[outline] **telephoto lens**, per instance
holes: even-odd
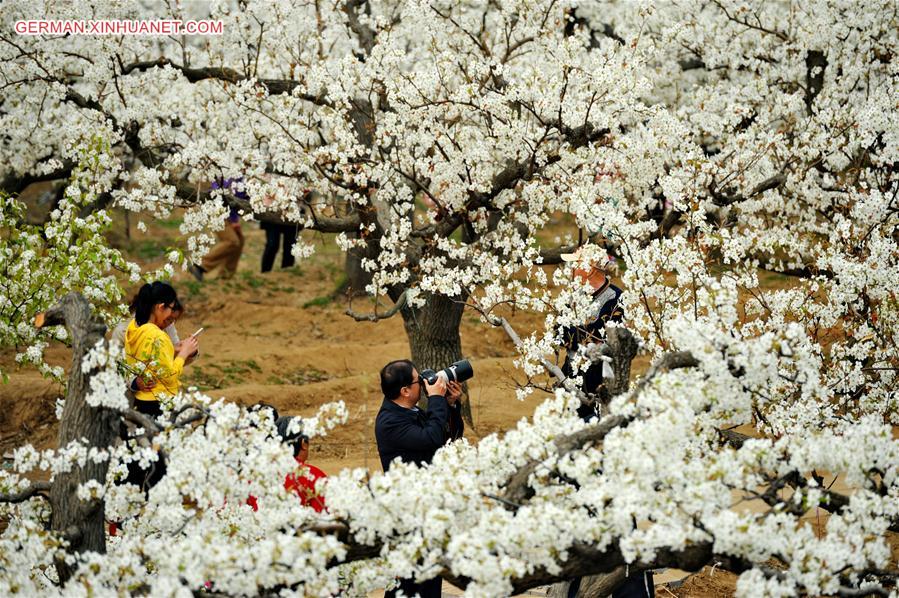
[[[463,382],[472,378],[474,374],[472,366],[469,360],[461,360],[452,364],[439,372],[429,369],[424,370],[420,372],[420,377],[426,380],[430,384],[434,384],[438,377],[443,377],[445,381]]]

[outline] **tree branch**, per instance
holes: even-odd
[[[133,409],[128,409],[119,411],[122,418],[141,427],[153,435],[157,434],[162,431],[162,428],[149,417]]]
[[[324,96],[318,96],[306,93],[295,93],[296,89],[302,82],[289,79],[256,79],[250,76],[242,75],[235,69],[223,66],[219,67],[211,67],[193,68],[177,64],[164,56],[152,61],[135,62],[121,67],[122,74],[127,75],[134,71],[143,71],[157,67],[169,66],[180,71],[189,82],[194,83],[209,79],[213,79],[235,84],[245,81],[254,80],[272,95],[289,94],[293,96],[320,106],[333,106]]]
[[[660,373],[670,370],[691,367],[695,367],[699,365],[699,361],[688,351],[679,351],[677,352],[670,352],[663,355],[651,364],[645,375],[638,381],[633,390],[633,396],[638,396],[654,377]]]
[[[539,359],[542,366],[567,390],[578,397],[582,404],[587,405],[592,405],[594,401],[575,385],[572,380],[565,375],[560,368],[541,355]],[[504,318],[484,314],[493,325],[501,326],[512,341],[515,346],[520,349],[522,342],[519,336],[509,322]]]
[[[556,449],[552,457],[557,460],[575,450],[602,441],[609,432],[616,428],[625,428],[631,421],[638,419],[636,415],[626,417],[617,415],[604,418],[598,422],[591,424],[575,433],[557,438],[553,443]],[[684,351],[665,354],[655,361],[644,376],[631,392],[630,396],[633,400],[657,374],[663,371],[680,368],[695,367],[699,362],[689,352]],[[530,485],[530,477],[546,460],[537,459],[531,461],[516,472],[509,480],[504,497],[508,501],[520,504],[531,498],[535,492]]]
[[[308,229],[326,233],[353,232],[358,231],[361,225],[361,219],[358,211],[354,211],[347,215],[342,217],[328,217],[312,215],[313,223]]]
[[[806,55],[806,74],[805,95],[805,101],[808,115],[811,116],[813,113],[812,107],[815,99],[822,90],[824,82],[824,75],[828,62],[824,53],[818,50],[809,50]]]
[[[170,420],[173,427],[183,427],[191,423],[204,419],[210,415],[209,410],[195,403],[193,403],[184,405],[170,414]],[[198,412],[180,421],[177,418],[182,414],[192,409]]]
[[[836,275],[831,270],[821,269],[811,266],[805,266],[798,268],[789,268],[778,270],[760,265],[759,268],[766,271],[787,276],[806,279],[816,276],[823,276],[832,279]],[[754,256],[748,256],[752,259],[758,259]],[[759,260],[761,264],[766,260]]]
[[[734,194],[736,195],[727,195],[719,192],[714,181],[709,189],[712,196],[713,203],[718,206],[724,207],[744,201],[769,190],[778,188],[786,182],[787,178],[785,173],[781,172],[761,182],[746,195]]]
[[[350,307],[346,309],[345,314],[352,317],[357,321],[368,321],[375,322],[379,320],[387,319],[393,316],[401,310],[406,305],[407,292],[404,290],[391,308],[386,312],[379,314],[377,310],[378,301],[375,297],[375,308],[372,314],[360,314],[356,312]]]
[[[26,188],[33,183],[57,180],[70,178],[74,163],[67,161],[61,167],[47,173],[39,175],[31,174],[16,175],[12,174],[6,176],[0,182],[0,189],[11,195],[15,195],[22,192]]]
[[[50,498],[44,493],[50,491],[51,485],[49,482],[38,481],[40,482],[33,482],[29,488],[15,493],[0,494],[0,503],[18,503],[26,501],[33,497],[38,496],[46,499]]]
[[[574,450],[600,442],[614,429],[626,427],[635,418],[617,415],[609,416],[574,433],[557,438],[553,443],[555,449],[553,457],[557,460]],[[530,484],[530,478],[545,461],[538,459],[531,461],[517,470],[508,481],[503,497],[504,501],[515,504],[523,504],[534,496],[534,490]]]
[[[581,576],[609,573],[627,564],[617,544],[602,551],[585,544],[577,543],[568,550],[569,558],[563,563],[558,571],[551,573],[543,569],[525,575],[513,581],[513,594],[520,594],[531,588]],[[731,559],[715,555],[711,541],[688,546],[682,550],[660,549],[652,563],[630,563],[631,573],[649,569],[670,567],[688,571],[697,571],[715,559],[730,563]]]
[[[375,43],[376,32],[369,27],[361,23],[357,11],[361,7],[365,7],[367,13],[371,13],[368,4],[368,0],[347,0],[344,4],[342,8],[347,17],[347,22],[350,29],[356,36],[364,54],[361,58],[364,62],[365,57],[370,55]]]
[[[867,586],[863,588],[852,588],[840,587],[836,594],[839,596],[845,598],[877,596],[881,596],[885,598],[891,595],[890,591],[878,585],[874,586]]]

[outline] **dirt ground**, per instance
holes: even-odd
[[[283,415],[312,415],[322,403],[344,399],[350,412],[349,423],[313,445],[311,458],[326,471],[359,466],[379,468],[373,433],[373,420],[382,401],[377,373],[387,360],[409,357],[408,342],[399,316],[377,322],[357,322],[345,314],[347,299],[343,296],[331,297],[342,275],[342,254],[322,239],[317,256],[289,270],[259,274],[259,262],[265,235],[253,224],[245,224],[246,247],[236,276],[229,280],[210,276],[200,284],[187,273],[179,273],[173,282],[187,310],[176,326],[183,337],[200,327],[206,328],[200,337],[201,357],[186,369],[183,384],[198,387],[214,398],[222,397],[249,405],[261,400],[275,405]],[[487,434],[505,429],[532,413],[536,398],[521,403],[514,398],[513,345],[502,330],[481,323],[475,315],[466,314],[461,327],[464,354],[472,360],[476,374],[469,387],[474,426],[465,431],[473,442]],[[2,368],[10,373],[10,382],[0,388],[0,448],[5,452],[28,441],[41,448],[54,446],[56,429],[54,405],[65,389],[30,369],[15,369],[13,350],[0,353]],[[137,258],[162,252],[178,231],[157,241],[132,229],[132,239],[121,243]],[[48,362],[68,367],[70,353],[59,344],[47,350]],[[358,312],[372,309],[365,299],[357,299],[352,306]],[[518,315],[515,322],[523,331],[536,324]],[[152,258],[143,260],[148,266],[161,263]]]
[[[307,236],[319,249],[314,257],[286,271],[276,271],[260,275],[259,267],[265,234],[254,224],[244,224],[246,244],[237,275],[229,280],[209,276],[201,284],[186,273],[179,273],[173,281],[187,310],[177,326],[183,337],[204,326],[200,339],[201,357],[185,370],[184,384],[197,386],[213,397],[222,397],[247,405],[262,401],[275,405],[282,415],[313,415],[322,404],[342,398],[351,413],[347,424],[313,443],[309,460],[331,475],[348,466],[380,470],[373,430],[374,420],[382,400],[378,382],[378,369],[389,360],[409,357],[409,348],[400,317],[376,322],[356,322],[345,314],[347,299],[333,294],[342,277],[343,255],[323,236]],[[515,398],[514,387],[524,377],[513,367],[514,346],[504,332],[481,322],[475,313],[465,312],[461,329],[463,353],[472,361],[476,375],[469,386],[473,425],[466,427],[465,435],[473,444],[486,435],[512,427],[522,418],[529,417],[541,398],[539,391],[522,403]],[[65,389],[29,369],[15,369],[13,351],[0,352],[0,367],[11,374],[8,384],[0,385],[0,454],[7,460],[14,447],[30,442],[39,448],[55,447],[57,424],[53,406]],[[133,258],[148,267],[158,266],[168,247],[180,244],[177,219],[152,221],[149,233],[139,234],[132,225],[128,236],[121,216],[110,238]],[[685,572],[669,571],[657,578],[657,595],[685,597],[732,596],[736,576],[707,569],[685,580]],[[542,318],[525,314],[506,314],[522,336],[540,327]],[[67,348],[57,345],[48,349],[49,362],[67,367],[71,357]],[[372,309],[362,298],[352,306],[358,312]],[[645,369],[645,356],[634,365],[635,375]]]

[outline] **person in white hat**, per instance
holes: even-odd
[[[584,324],[567,328],[563,333],[563,339],[568,352],[562,370],[569,377],[575,375],[571,362],[579,347],[592,343],[599,344],[604,343],[605,333],[605,324],[611,321],[620,322],[623,318],[623,311],[619,305],[619,298],[623,290],[611,283],[607,271],[613,262],[602,248],[596,245],[590,244],[580,247],[576,253],[562,254],[561,259],[566,262],[579,264],[573,273],[589,285],[593,292],[592,313]],[[604,362],[594,362],[583,374],[583,391],[588,394],[596,393],[604,378],[613,374],[609,365]],[[596,417],[595,406],[583,405],[578,409],[578,413],[585,421]]]
[[[611,321],[620,322],[624,317],[618,300],[623,290],[610,282],[608,271],[614,269],[614,261],[601,246],[588,244],[579,248],[577,252],[560,255],[564,262],[580,264],[573,272],[576,276],[588,283],[593,292],[592,314],[585,324],[568,328],[564,331],[563,337],[567,350],[566,359],[562,369],[565,376],[569,377],[574,375],[571,359],[582,345],[605,343],[605,324]],[[630,574],[623,584],[612,593],[613,598],[650,598],[654,596],[653,574],[652,570]],[[593,362],[583,374],[583,391],[588,394],[596,393],[605,378],[610,378],[614,373],[607,362]],[[576,412],[585,422],[597,417],[595,405],[581,405]],[[571,579],[568,591],[569,596],[576,595],[580,587],[581,577]]]

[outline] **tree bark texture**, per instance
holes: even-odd
[[[375,259],[379,250],[379,244],[378,239],[368,239],[364,248],[353,248],[347,251],[345,261],[345,269],[346,279],[344,284],[339,291],[344,292],[351,296],[358,296],[366,294],[365,288],[372,281],[372,273],[365,270],[362,266],[362,260],[366,258],[371,259]],[[358,233],[347,236],[358,238]]]
[[[606,343],[611,354],[614,378],[604,382],[611,397],[615,397],[628,391],[632,360],[636,357],[639,348],[636,339],[628,329],[621,326],[606,326]]]
[[[90,304],[81,294],[70,293],[44,315],[42,326],[65,325],[68,330],[73,350],[72,366],[69,375],[65,404],[58,434],[58,445],[61,449],[74,440],[82,440],[92,447],[106,448],[111,445],[116,436],[117,416],[108,410],[92,407],[85,402],[92,372],[83,372],[81,364],[85,353],[103,339],[106,331],[105,325],[91,313]],[[53,480],[50,491],[51,514],[51,529],[69,540],[69,553],[79,553],[89,551],[105,553],[104,504],[102,500],[87,502],[80,501],[76,495],[78,486],[92,479],[105,484],[108,467],[108,461],[97,463],[89,462],[82,466],[74,466],[70,472],[57,475]],[[63,584],[75,572],[61,554],[55,561],[60,580]]]
[[[592,575],[582,578],[576,596],[593,598],[610,596],[615,588],[622,584],[626,578],[627,566],[619,566],[611,572],[607,574]],[[566,581],[557,583],[551,586],[547,594],[547,598],[568,598],[572,581]]]
[[[466,296],[451,298],[440,295],[428,294],[424,307],[418,308],[404,307],[401,312],[410,346],[412,360],[420,370],[425,369],[440,370],[463,358],[461,347],[460,327]],[[462,401],[462,416],[469,425],[473,425],[466,384]]]

